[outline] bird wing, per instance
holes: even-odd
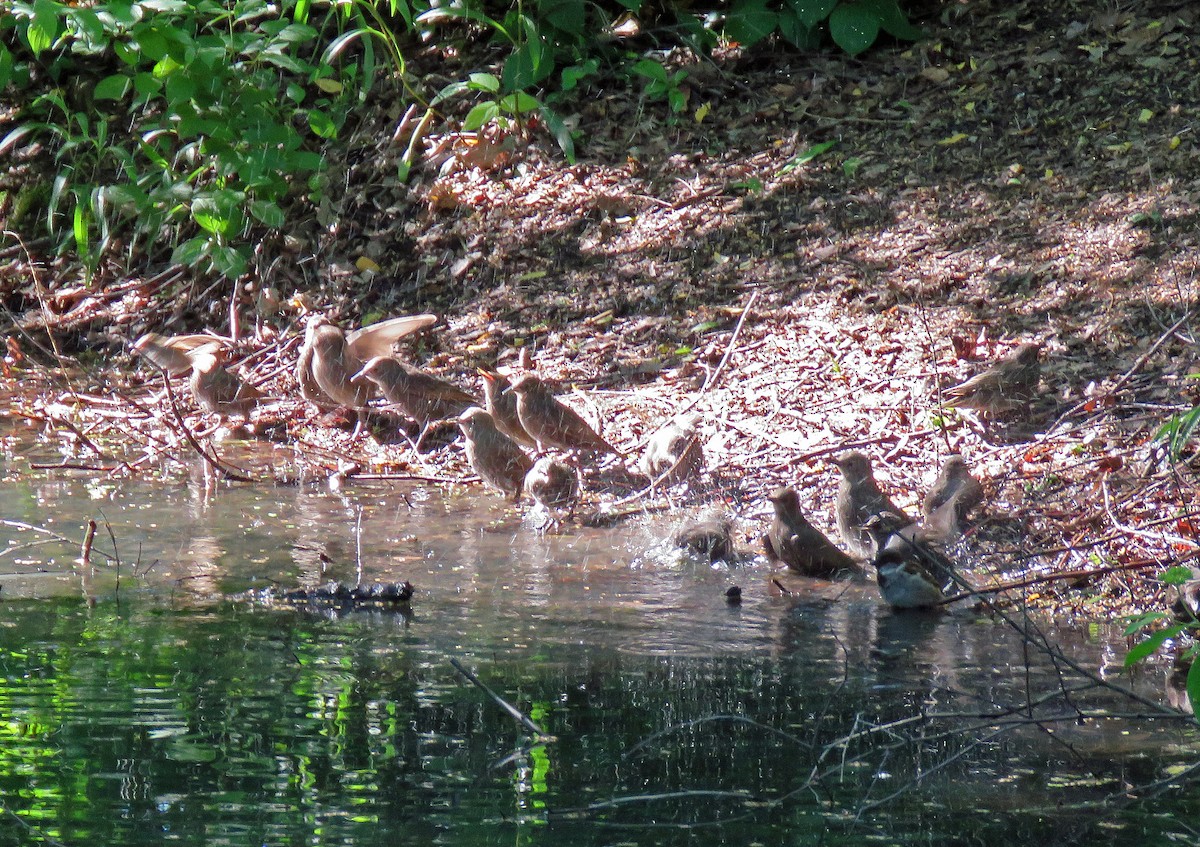
[[[378,356],[390,356],[395,342],[403,337],[435,324],[438,319],[436,315],[429,314],[404,316],[378,322],[351,332],[346,335],[348,347],[355,357],[364,362]]]

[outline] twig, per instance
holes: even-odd
[[[750,311],[758,297],[759,291],[753,291],[736,324],[729,343],[721,360],[709,376],[690,405],[686,406],[675,414],[681,414],[691,408],[718,380],[729,361],[731,356],[736,349],[737,342]]]
[[[1113,396],[1125,386],[1135,374],[1163,344],[1173,336],[1176,331],[1193,316],[1194,310],[1190,309],[1155,341],[1113,385],[1104,392],[1106,396]],[[1085,408],[1090,403],[1096,398],[1088,398],[1073,406],[1059,416],[1046,431],[1047,435],[1054,432],[1062,423],[1072,415]]]
[[[475,674],[468,670],[455,658],[450,658],[450,664],[467,679],[491,697],[495,703],[507,712],[516,720],[528,729],[543,738],[549,738],[542,728],[522,712],[502,698],[479,679]]]
[[[1196,548],[1195,543],[1181,537],[1167,534],[1157,534],[1137,529],[1121,523],[1113,512],[1107,474],[1101,479],[1101,486],[1106,514],[1113,526],[1123,533],[1134,537],[1166,544],[1181,544]]]
[[[82,566],[86,567],[90,567],[90,559],[97,527],[95,519],[89,519],[86,525],[86,530],[84,540],[81,549],[79,561]]]

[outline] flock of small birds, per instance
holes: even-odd
[[[418,427],[417,450],[433,424],[454,419],[464,436],[467,460],[482,480],[516,502],[524,492],[551,515],[573,507],[580,494],[579,460],[605,453],[628,458],[530,372],[514,378],[483,369],[483,402],[459,386],[403,362],[393,354],[397,340],[437,323],[434,314],[398,317],[349,332],[319,315],[308,321],[295,372],[302,397],[320,407],[345,407],[357,413],[356,435],[369,402],[380,395]],[[803,517],[794,487],[780,487],[768,496],[775,515],[762,543],[769,558],[804,576],[825,579],[862,577],[869,561],[884,601],[899,609],[935,607],[967,586],[947,552],[962,535],[964,522],[983,499],[983,489],[960,456],[950,456],[923,502],[919,522],[897,507],[876,482],[868,456],[851,451],[833,461],[842,474],[835,502],[836,524],[847,554]],[[133,344],[134,351],[170,376],[189,375],[189,386],[198,405],[219,419],[248,417],[267,396],[227,368],[229,341],[213,335],[163,336],[149,332]],[[987,416],[997,416],[1030,405],[1040,380],[1040,345],[1024,344],[1009,358],[943,393],[947,405],[975,409]],[[642,453],[637,468],[657,486],[683,485],[699,475],[704,465],[699,413],[677,415],[652,435]],[[676,545],[714,561],[734,556],[730,522],[722,517],[694,521],[674,536]]]

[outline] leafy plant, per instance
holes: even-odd
[[[820,43],[823,26],[827,27],[833,42],[851,55],[857,55],[873,45],[882,31],[902,40],[917,40],[923,36],[922,31],[911,24],[899,7],[897,0],[784,0],[770,4],[765,0],[734,0],[725,22],[724,33],[726,37],[746,46],[754,44],[776,31],[788,42],[803,50],[815,49]]]
[[[1124,662],[1125,667],[1131,667],[1145,660],[1158,651],[1168,642],[1176,640],[1187,632],[1194,637],[1200,637],[1200,622],[1194,618],[1175,621],[1155,630],[1127,652]],[[1186,679],[1186,689],[1195,714],[1200,706],[1200,643],[1194,643],[1179,656],[1180,660],[1191,662]],[[1172,616],[1165,612],[1152,612],[1129,618],[1124,634],[1130,636],[1149,630],[1164,620],[1172,620]],[[1192,569],[1185,567],[1173,567],[1161,574],[1160,579],[1168,585],[1182,587],[1195,578]]]
[[[312,25],[309,0],[272,4],[262,0],[111,0],[84,7],[47,0],[17,0],[8,26],[15,45],[0,52],[0,80],[39,92],[21,107],[18,126],[0,142],[0,155],[35,142],[51,147],[58,163],[45,213],[46,225],[62,250],[74,250],[92,269],[108,251],[116,232],[132,231],[130,249],[149,246],[166,236],[175,243],[174,260],[212,269],[231,279],[242,275],[250,259],[250,231],[283,226],[287,201],[299,192],[319,200],[322,144],[337,137],[353,102],[361,102],[378,69],[373,45],[384,43],[392,66],[403,61],[395,42],[367,0],[344,3]]]
[[[1166,442],[1169,454],[1172,462],[1178,462],[1185,450],[1200,421],[1200,405],[1186,412],[1175,415],[1166,421],[1154,436],[1154,440]],[[1190,373],[1187,378],[1196,378],[1200,375]]]

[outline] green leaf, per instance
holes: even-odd
[[[227,245],[216,245],[211,253],[210,258],[215,269],[228,279],[237,279],[245,273],[249,260],[249,256],[244,248],[237,248]]]
[[[98,100],[121,100],[129,90],[132,83],[128,75],[120,74],[113,74],[102,79],[96,86],[94,90],[94,97]]]
[[[337,137],[338,131],[333,121],[327,113],[319,110],[310,110],[308,114],[309,125],[312,131],[319,137],[329,139],[333,139]]]
[[[531,113],[540,110],[541,104],[539,100],[523,91],[520,91],[502,98],[498,103],[499,107],[507,113],[515,115]]]
[[[599,67],[599,60],[593,58],[579,64],[564,68],[561,73],[562,82],[561,87],[562,91],[569,91],[575,88],[581,79],[596,73]]]
[[[839,4],[829,15],[829,25],[830,33],[835,43],[852,56],[861,53],[873,44],[878,36],[880,25],[879,17],[862,2]]]
[[[1200,407],[1195,407],[1186,413],[1174,416],[1165,423],[1154,436],[1155,440],[1166,440],[1168,444],[1168,451],[1173,462],[1179,461],[1192,435],[1200,421]]]
[[[560,116],[544,104],[541,109],[542,117],[546,125],[558,144],[569,164],[575,164],[576,158],[573,133]]]
[[[745,46],[753,45],[773,32],[776,27],[778,20],[776,13],[766,8],[766,0],[736,0],[726,18],[724,29],[726,37]]]
[[[33,14],[26,32],[26,38],[32,52],[36,55],[51,47],[58,35],[60,24],[59,13],[60,5],[50,0],[36,0],[33,6]]]
[[[210,243],[208,238],[201,236],[196,236],[177,246],[173,252],[172,257],[172,262],[189,266],[194,266],[203,259],[207,257]]]
[[[7,47],[0,41],[0,90],[4,89],[12,79],[14,67],[14,58]]]
[[[1194,576],[1191,568],[1184,566],[1175,566],[1166,570],[1159,576],[1160,580],[1169,585],[1182,585],[1190,581]]]
[[[89,238],[89,222],[87,212],[83,204],[77,197],[73,218],[73,231],[77,252],[80,257],[88,256]]]
[[[1164,612],[1157,611],[1153,612],[1148,612],[1138,615],[1131,615],[1126,620],[1126,627],[1123,634],[1126,636],[1131,636],[1139,632],[1155,622],[1166,619],[1169,616]]]
[[[468,132],[476,130],[496,119],[499,114],[499,106],[494,100],[478,104],[472,108],[464,120],[463,125],[463,130]]]
[[[282,227],[286,219],[283,211],[276,203],[265,200],[255,200],[250,203],[249,208],[252,215],[267,226],[275,228]]]
[[[1128,668],[1151,655],[1166,641],[1179,635],[1185,628],[1185,624],[1177,624],[1164,628],[1152,634],[1145,640],[1131,648],[1124,659],[1124,667]]]
[[[809,29],[815,29],[819,24],[827,19],[837,4],[838,0],[788,0],[788,4],[805,27]]]
[[[499,92],[500,88],[500,80],[492,73],[471,73],[468,77],[466,87],[476,90],[494,94]]]
[[[531,38],[507,58],[504,64],[501,77],[504,88],[509,91],[514,91],[529,88],[543,81],[553,73],[555,66],[552,53],[546,40],[539,35]]]
[[[803,151],[795,156],[780,169],[780,174],[784,174],[796,169],[800,165],[805,164],[809,162],[828,151],[838,143],[835,139],[830,141],[816,144]]]
[[[665,68],[660,62],[650,59],[643,59],[636,63],[631,69],[633,73],[655,81],[666,83],[668,78]]]
[[[856,157],[852,157],[844,160],[842,167],[844,175],[849,179],[853,179],[859,169],[863,163],[863,159]]]
[[[895,0],[859,0],[875,14],[882,29],[894,37],[902,40],[915,41],[924,38],[926,34],[922,29],[911,24]]]
[[[538,17],[562,32],[581,38],[585,35],[586,21],[586,4],[581,0],[542,0],[538,4]]]
[[[805,51],[812,51],[820,46],[821,33],[818,27],[807,25],[792,9],[786,8],[779,13],[779,29],[783,38],[798,48]]]

